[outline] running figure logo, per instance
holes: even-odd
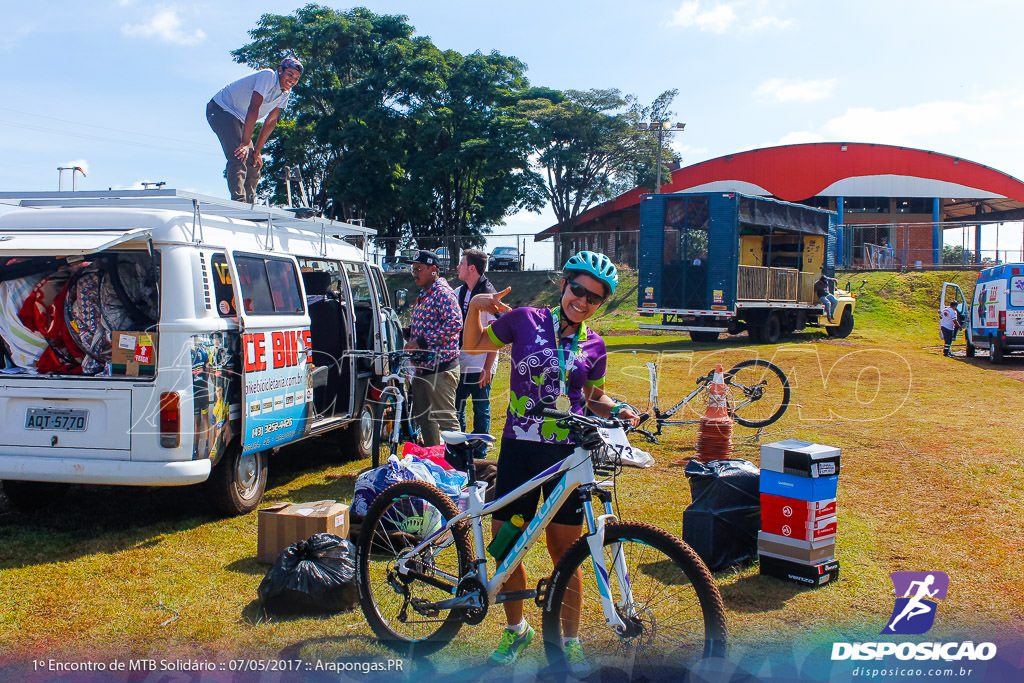
[[[891,573],[896,595],[894,608],[888,625],[883,629],[882,634],[895,634],[914,635],[926,633],[933,626],[938,600],[945,600],[950,578],[943,572],[900,571]]]

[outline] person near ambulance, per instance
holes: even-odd
[[[472,405],[473,417],[473,433],[490,433],[490,399],[491,381],[498,365],[497,351],[482,353],[467,352],[464,347],[459,356],[460,378],[455,400],[461,430],[465,431],[467,424],[468,403]],[[468,317],[469,303],[473,296],[482,293],[496,293],[494,286],[485,275],[488,259],[486,252],[475,249],[466,249],[458,266],[458,275],[463,284],[455,291],[464,320]],[[481,315],[483,325],[489,325],[496,317],[484,311]],[[481,458],[486,456],[486,448],[474,455]],[[460,334],[460,346],[463,339]]]
[[[263,69],[224,86],[207,104],[207,120],[220,142],[227,162],[226,175],[231,200],[253,203],[263,161],[261,151],[275,127],[280,113],[287,105],[292,90],[303,73],[303,66],[296,58],[284,58],[277,69]],[[256,124],[260,119],[265,121],[254,144],[252,139]]]
[[[944,345],[943,355],[950,358],[952,355],[950,348],[955,336],[956,332],[959,328],[958,313],[952,302],[948,302],[939,312],[940,318],[939,326]]]
[[[405,347],[406,351],[430,351],[415,363],[416,368],[412,383],[413,415],[421,429],[425,447],[441,444],[440,431],[458,431],[459,424],[455,409],[455,395],[459,379],[459,340],[462,327],[462,317],[454,291],[438,272],[439,258],[433,251],[419,250],[410,262],[414,281],[421,288],[412,312],[410,335]]]
[[[558,427],[555,419],[529,414],[536,405],[548,405],[558,410],[582,414],[588,409],[602,417],[619,417],[637,425],[640,418],[628,406],[614,402],[604,391],[607,359],[604,340],[585,324],[617,289],[617,267],[603,254],[583,250],[566,261],[562,274],[559,304],[550,309],[526,307],[512,309],[501,301],[511,288],[494,294],[484,293],[472,297],[464,332],[465,349],[476,352],[491,352],[508,345],[511,351],[510,398],[497,466],[496,500],[573,453],[575,447],[568,431]],[[496,665],[511,665],[534,637],[534,629],[525,622],[522,601],[504,602],[507,625],[489,662]],[[583,512],[579,498],[574,496],[558,510],[545,532],[548,553],[555,564],[582,532]],[[570,584],[576,603],[562,613],[565,653],[573,670],[586,668],[585,654],[577,635],[580,610],[580,578],[577,574]],[[515,515],[521,515],[527,524],[535,516],[541,492],[537,489],[493,513],[492,527],[494,534]],[[524,590],[529,583],[523,565],[518,565],[503,586],[504,591]],[[482,314],[503,314],[485,329]],[[551,494],[558,481],[542,485],[545,497]]]

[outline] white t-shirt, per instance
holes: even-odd
[[[258,92],[262,95],[263,101],[259,110],[258,120],[262,120],[276,108],[286,108],[290,95],[290,91],[286,92],[281,90],[277,72],[273,69],[263,69],[240,79],[224,87],[213,97],[213,101],[235,117],[244,123],[253,92]]]
[[[954,308],[947,306],[940,310],[940,328],[955,330],[956,326],[957,314]]]
[[[459,361],[460,367],[460,374],[479,373],[483,371],[484,365],[488,352],[478,353],[469,353],[464,351],[460,351]],[[482,324],[485,329],[497,318],[495,316],[485,311],[480,311],[480,319]],[[465,284],[457,288],[457,298],[459,299],[460,311],[463,307],[463,300],[467,294]],[[496,374],[498,366],[498,356],[496,352],[491,370],[492,374]]]

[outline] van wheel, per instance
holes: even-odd
[[[773,313],[769,315],[762,329],[760,342],[771,344],[775,344],[780,340],[781,334],[781,324],[777,315]]]
[[[976,353],[976,349],[974,345],[967,339],[965,342],[965,356],[969,358],[975,357]]]
[[[834,338],[845,338],[851,333],[854,327],[854,318],[848,306],[843,311],[839,324],[835,326],[825,328],[828,335]]]
[[[990,352],[989,359],[992,364],[1001,364],[1004,359],[1004,351],[1002,341],[998,335],[991,338],[990,345]]]
[[[22,511],[29,512],[39,510],[59,499],[65,495],[69,487],[68,483],[59,483],[13,480],[5,480],[3,484],[3,490],[8,500],[12,506]]]
[[[345,461],[354,460],[362,460],[371,456],[373,452],[373,435],[375,424],[375,403],[368,399],[363,402],[357,419],[348,425],[340,436],[339,456]]]
[[[207,482],[211,500],[217,510],[228,516],[242,515],[257,509],[266,488],[268,451],[262,451],[243,455],[239,442],[233,442],[213,470]]]

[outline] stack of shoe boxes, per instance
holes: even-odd
[[[762,445],[760,482],[761,528],[758,537],[758,550],[760,558],[760,573],[807,585],[820,586],[838,579],[839,563],[835,558],[835,544],[837,528],[836,498],[840,461],[840,449],[793,439]]]

